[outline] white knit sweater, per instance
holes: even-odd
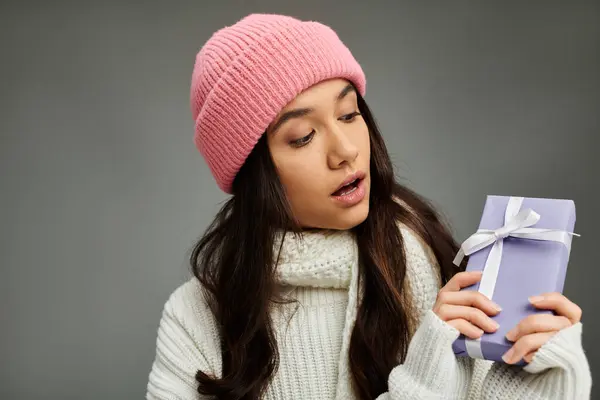
[[[581,343],[581,322],[561,331],[538,351],[532,362],[524,368],[454,356],[451,345],[460,332],[438,318],[431,310],[441,285],[432,252],[410,231],[401,226],[405,243],[408,281],[420,319],[418,328],[412,337],[405,362],[392,370],[388,380],[389,391],[379,396],[377,400],[423,399],[566,399],[581,400],[590,398],[591,374]],[[278,278],[288,295],[298,300],[300,307],[295,304],[278,305],[271,311],[279,349],[280,365],[264,396],[267,400],[298,399],[327,399],[348,400],[357,398],[352,391],[351,378],[347,356],[350,337],[360,296],[357,280],[358,256],[356,243],[349,232],[305,233],[303,241],[287,235],[283,245]],[[196,279],[191,279],[174,291],[165,305],[158,330],[156,356],[150,372],[146,399],[204,399],[198,394],[195,376],[197,369],[220,377],[221,359],[218,332],[214,317],[204,301],[203,289]]]

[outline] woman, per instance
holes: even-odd
[[[458,247],[432,207],[421,197],[396,182],[386,147],[363,97],[366,85],[364,72],[334,31],[320,23],[300,21],[286,16],[253,14],[215,33],[198,53],[192,79],[191,102],[196,131],[195,142],[221,189],[232,195],[194,249],[191,260],[195,277],[177,289],[166,303],[158,331],[157,350],[147,389],[147,399],[390,399],[582,399],[590,397],[591,376],[581,342],[581,309],[563,296],[550,292],[534,306],[555,311],[555,315],[539,315],[523,320],[508,337],[515,343],[503,364],[454,356],[451,343],[462,333],[473,339],[496,329],[490,317],[500,312],[492,301],[477,292],[459,290],[477,282],[481,276],[452,266]],[[524,358],[529,363],[524,369],[511,365]]]

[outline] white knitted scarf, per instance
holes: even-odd
[[[359,301],[358,278],[358,249],[354,235],[348,231],[316,231],[314,232],[305,232],[300,236],[287,232],[279,253],[277,272],[277,279],[282,285],[327,288],[348,288],[348,302],[343,333],[342,346],[338,366],[338,379],[335,399],[346,400],[353,398],[351,374],[348,359],[349,342],[356,318]],[[281,236],[275,242],[275,255],[278,254]]]

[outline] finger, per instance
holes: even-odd
[[[511,341],[515,342],[523,336],[535,333],[543,332],[558,331],[572,325],[571,321],[567,318],[562,316],[549,315],[545,314],[535,314],[527,317],[520,321],[519,324],[512,329],[506,334],[506,338]]]
[[[535,354],[535,352],[531,352],[529,353],[522,358],[528,363],[531,363]]]
[[[581,320],[582,312],[581,308],[559,292],[552,292],[550,293],[545,293],[539,296],[534,296],[529,299],[530,301],[536,308],[550,310],[554,310],[559,315],[566,317],[574,324]]]
[[[438,300],[440,304],[447,304],[469,306],[478,308],[488,315],[495,315],[499,313],[501,309],[501,307],[481,293],[476,291],[468,291],[454,292],[448,291],[446,292],[440,292],[438,296]]]
[[[462,319],[456,319],[446,322],[456,328],[459,332],[468,337],[472,339],[476,339],[481,337],[483,335],[484,331],[472,324],[466,320]]]
[[[500,326],[482,311],[474,307],[462,306],[447,304],[442,304],[437,312],[437,313],[441,320],[448,321],[458,319],[463,319],[480,328],[487,332],[495,332]]]
[[[512,364],[518,362],[526,355],[537,350],[553,336],[557,333],[555,332],[545,332],[541,333],[537,333],[528,335],[522,337],[512,346],[510,350],[505,353],[502,358],[508,364]]]
[[[451,278],[441,290],[442,291],[460,291],[462,288],[470,286],[476,283],[481,279],[482,273],[481,271],[472,271],[468,272],[464,271],[458,273]]]

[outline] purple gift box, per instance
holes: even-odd
[[[570,250],[570,234],[563,234],[565,243],[551,240],[539,240],[514,236],[502,237],[501,257],[491,299],[502,307],[502,311],[493,318],[500,326],[495,333],[485,333],[479,341],[471,341],[462,334],[453,344],[454,353],[458,356],[467,356],[500,362],[504,353],[514,345],[504,336],[525,317],[538,313],[551,313],[551,311],[537,309],[530,304],[528,297],[546,292],[558,292],[562,293],[566,274]],[[497,230],[505,225],[505,213],[510,202],[512,208],[522,211],[530,209],[539,215],[539,220],[528,227],[557,231],[553,233],[573,232],[575,221],[575,205],[572,200],[497,196],[489,195],[487,198],[478,230]],[[467,271],[483,271],[493,246],[489,245],[471,254],[467,266]],[[480,290],[480,282],[462,290]],[[517,365],[526,365],[525,361],[521,360]],[[474,345],[478,351],[472,350]],[[485,288],[480,291],[485,293]],[[492,236],[495,241],[497,237]]]

